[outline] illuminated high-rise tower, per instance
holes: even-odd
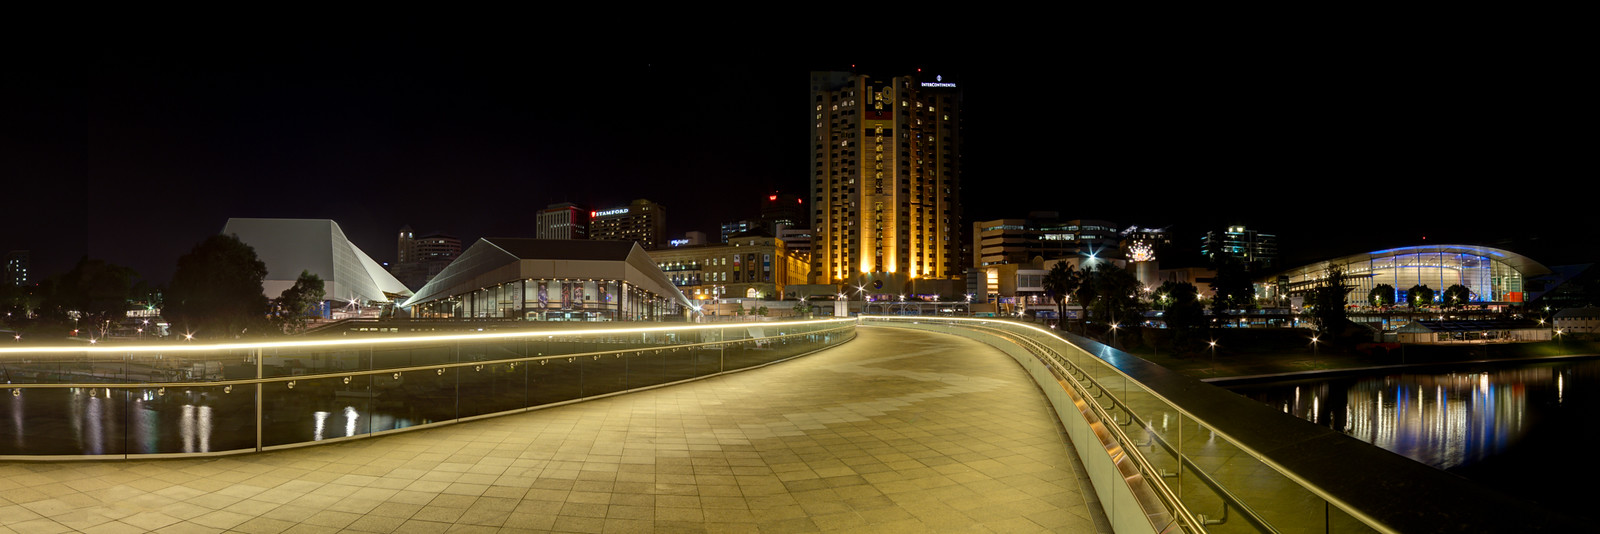
[[[903,292],[912,279],[950,279],[962,274],[959,195],[961,95],[955,83],[940,76],[918,74],[882,78],[847,72],[812,72],[810,109],[813,146],[813,283],[867,284],[886,292]]]

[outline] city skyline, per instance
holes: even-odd
[[[208,50],[159,42],[100,47],[71,75],[40,68],[9,80],[7,90],[39,98],[16,108],[4,154],[15,197],[32,200],[6,212],[0,248],[32,250],[33,271],[43,278],[67,270],[82,254],[133,267],[152,282],[165,283],[177,258],[232,217],[328,218],[339,222],[356,244],[391,262],[394,233],[403,225],[462,237],[534,236],[536,211],[566,200],[592,210],[623,206],[636,197],[663,204],[671,237],[756,215],[760,200],[773,191],[800,193],[809,185],[799,126],[810,109],[801,85],[811,70],[853,70],[849,58],[695,61],[678,58],[577,57],[508,70],[517,48],[495,40],[448,44],[409,37],[382,40],[279,46],[228,41]],[[1057,210],[1063,216],[1198,232],[1220,224],[1241,223],[1280,235],[1285,256],[1321,256],[1422,242],[1497,242],[1506,235],[1562,241],[1557,251],[1576,254],[1596,244],[1580,195],[1563,194],[1578,152],[1564,129],[1579,86],[1544,62],[1448,55],[1418,69],[1369,47],[1338,52],[1318,50],[1293,65],[1270,53],[1212,62],[1131,52],[1119,59],[1149,59],[1148,69],[1112,58],[1089,58],[1077,69],[1043,68],[1020,59],[973,53],[855,64],[859,72],[893,73],[925,68],[961,84],[964,95],[962,223]]]

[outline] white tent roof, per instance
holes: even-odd
[[[324,219],[276,219],[230,218],[222,231],[225,235],[235,235],[243,242],[255,249],[256,254],[266,265],[268,272],[263,284],[264,293],[270,298],[276,298],[293,285],[303,270],[319,276],[325,283],[325,298],[342,300],[356,298],[368,301],[386,302],[390,300],[385,293],[406,296],[412,294],[405,286],[346,238],[336,221]]]

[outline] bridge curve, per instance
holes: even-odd
[[[592,532],[673,530],[874,531],[973,530],[1107,532],[1111,529],[1048,404],[1027,374],[1004,352],[976,341],[931,332],[863,327],[851,342],[783,363],[666,387],[458,424],[320,446],[223,457],[83,463],[0,462],[0,528],[31,531],[191,528],[255,531],[322,528],[380,532],[475,527]]]

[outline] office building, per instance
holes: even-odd
[[[415,261],[423,262],[436,261],[453,261],[462,251],[460,238],[450,235],[436,232],[417,238],[414,243],[416,256]]]
[[[913,279],[948,279],[962,273],[960,218],[961,95],[955,82],[941,76],[919,73],[887,77],[845,72],[812,72],[811,81],[812,204],[813,251],[811,268],[814,283],[852,283],[887,292],[903,292]]]
[[[636,241],[646,250],[656,249],[667,245],[664,207],[646,199],[635,199],[628,206],[592,211],[590,215],[589,239],[599,240]]]
[[[732,236],[744,234],[758,229],[762,226],[759,221],[745,220],[736,221],[724,223],[720,225],[720,235],[719,242],[727,244]]]
[[[730,243],[679,247],[649,252],[650,256],[673,283],[690,298],[699,301],[727,298],[750,298],[777,299],[784,295],[786,286],[805,283],[805,271],[804,256],[787,251],[784,241],[768,236],[746,235],[733,238]]]
[[[29,266],[31,253],[27,250],[14,250],[7,253],[5,257],[5,278],[4,282],[16,286],[24,286],[30,284]]]
[[[415,236],[414,231],[407,225],[400,229],[397,244],[397,264],[432,261],[443,261],[447,263],[459,255],[461,250],[461,243],[459,238],[451,235],[437,232],[419,237]]]
[[[415,261],[416,257],[415,238],[413,229],[407,225],[403,225],[399,232],[397,240],[397,258],[396,263],[405,263]]]
[[[690,231],[685,233],[683,237],[669,240],[668,245],[671,247],[695,246],[707,244],[707,234],[699,231]]]
[[[1060,220],[1056,212],[1031,212],[1027,219],[1006,219],[974,222],[974,240],[973,267],[983,267],[988,265],[1028,263],[1035,258],[1050,260],[1087,256],[1104,256],[1116,254],[1122,238],[1114,223],[1097,220]]]
[[[810,256],[812,252],[812,244],[814,231],[809,228],[787,228],[780,231],[778,237],[782,239],[789,251]],[[811,263],[808,258],[807,265]]]
[[[798,195],[773,192],[762,201],[760,212],[760,222],[764,230],[770,235],[775,237],[780,235],[784,229],[806,227],[806,221],[803,198]]]
[[[418,237],[409,226],[404,226],[400,229],[397,246],[397,262],[387,266],[389,272],[405,286],[411,290],[419,289],[458,257],[461,251],[460,238],[438,232]]]
[[[1234,225],[1225,229],[1208,231],[1202,238],[1201,253],[1209,262],[1215,263],[1225,257],[1230,257],[1237,260],[1251,270],[1269,269],[1276,266],[1277,256],[1277,245],[1276,236],[1249,229],[1241,225]]]
[[[589,212],[571,203],[565,202],[549,205],[546,209],[540,210],[537,215],[537,239],[587,239]]]

